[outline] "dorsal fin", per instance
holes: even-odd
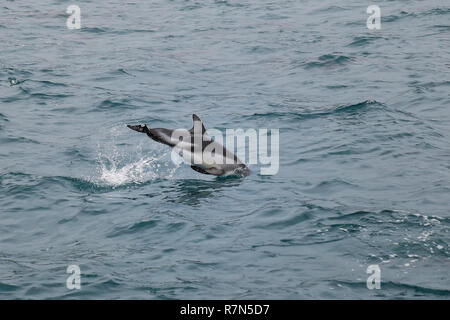
[[[192,129],[188,130],[192,133],[194,133],[194,128],[201,125],[202,135],[204,135],[206,131],[206,130],[202,122],[199,117],[195,114],[192,115],[193,121],[193,125]]]

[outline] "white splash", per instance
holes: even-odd
[[[174,166],[176,167],[169,166],[167,159],[166,161],[162,160],[168,153],[167,152],[157,157],[144,157],[136,161],[120,166],[109,158],[107,162],[103,161],[99,161],[100,165],[100,175],[99,179],[101,183],[114,186],[115,187],[126,184],[135,183],[144,183],[158,178],[167,179],[171,179],[179,166]]]
[[[140,155],[137,160],[133,160],[129,159],[125,160],[123,155],[118,154],[117,150],[107,156],[99,154],[98,165],[99,177],[96,179],[98,183],[116,187],[121,185],[134,183],[137,184],[143,183],[160,178],[165,179],[171,179],[179,166],[170,165],[170,160],[162,158],[167,157],[168,151],[158,156],[152,155],[146,156]]]
[[[102,161],[100,169],[101,173],[100,180],[105,183],[111,185],[116,186],[131,183],[141,183],[157,178],[158,176],[153,169],[159,165],[154,163],[159,159],[152,157],[148,158],[143,158],[135,162],[118,167],[114,161],[109,166]]]
[[[98,142],[97,147],[97,163],[96,174],[88,180],[97,184],[116,187],[128,184],[136,184],[145,183],[157,179],[171,179],[179,166],[171,162],[168,156],[169,150],[156,147],[149,148],[148,144],[144,139],[141,143],[129,145],[124,138],[123,131],[128,133],[128,130],[123,129],[122,126],[117,126],[110,129],[107,133],[107,138],[102,143]]]

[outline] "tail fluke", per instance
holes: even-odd
[[[143,133],[148,133],[149,131],[148,127],[146,125],[142,124],[140,125],[127,125],[127,127],[135,131]]]

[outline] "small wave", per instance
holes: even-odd
[[[0,113],[0,121],[5,122],[9,122],[8,118],[4,115],[5,114]]]
[[[449,86],[450,85],[450,81],[448,80],[444,80],[442,81],[435,81],[418,84],[414,87],[421,89],[430,90],[432,90],[437,87],[445,86]]]
[[[392,22],[405,18],[416,18],[417,16],[417,14],[413,13],[409,13],[405,11],[401,11],[400,14],[396,15],[390,15],[383,17],[383,22]]]
[[[114,237],[126,234],[133,234],[150,229],[156,227],[159,221],[160,220],[146,220],[144,221],[140,221],[135,223],[130,226],[125,227],[121,227],[115,228],[114,232],[110,233],[107,237]]]
[[[10,293],[13,291],[16,291],[20,289],[20,287],[16,285],[12,285],[5,283],[0,282],[0,297],[1,295],[1,294]]]
[[[267,13],[263,15],[258,17],[258,18],[266,20],[279,20],[288,19],[288,16],[284,15],[282,15],[271,13]]]
[[[110,74],[115,75],[126,75],[135,77],[134,75],[130,73],[126,70],[124,68],[120,68],[115,70],[114,70],[110,72]]]
[[[58,87],[67,87],[69,86],[63,83],[55,82],[47,80],[30,80],[30,81],[45,85],[45,86]]]
[[[195,3],[193,4],[187,5],[182,7],[181,9],[180,7],[180,11],[189,11],[199,9],[203,7],[204,6],[200,3]]]
[[[374,100],[368,100],[355,104],[347,105],[343,105],[336,108],[331,112],[334,113],[339,113],[343,112],[347,113],[349,112],[351,113],[356,112],[368,107],[370,105],[379,105],[381,106],[382,104]]]
[[[335,180],[324,181],[319,183],[319,184],[308,190],[304,190],[305,193],[332,194],[335,192],[339,192],[342,188],[352,188],[356,189],[358,187],[357,186],[349,182],[339,179],[333,179]]]
[[[441,31],[450,31],[450,25],[434,25],[430,28],[439,29]]]
[[[348,56],[342,55],[329,54],[325,54],[317,58],[317,60],[306,63],[305,66],[307,68],[322,68],[324,67],[329,68],[342,66],[351,62],[354,61],[354,58]]]
[[[395,15],[391,15],[383,17],[383,22],[392,22],[405,18],[414,18],[432,15],[442,15],[449,14],[450,12],[450,8],[435,8],[420,12],[411,12],[401,11],[400,14]]]
[[[25,137],[17,136],[8,136],[4,137],[1,137],[0,140],[3,143],[27,143],[36,144],[40,144],[40,142],[36,140],[30,139]]]
[[[450,8],[435,8],[428,10],[420,14],[423,15],[442,15],[449,14],[450,12]]]
[[[22,172],[6,172],[0,175],[0,183],[2,184],[4,193],[9,195],[26,194],[29,196],[33,194],[38,193],[43,189],[47,189],[52,186],[59,185],[65,187],[70,186],[78,190],[92,190],[95,186],[91,183],[85,180],[64,176],[43,176]]]
[[[346,46],[351,47],[361,47],[369,44],[379,39],[382,39],[382,37],[378,36],[363,36],[361,37],[355,37],[351,43]]]
[[[129,35],[133,33],[153,33],[157,31],[157,29],[119,29],[117,30],[109,32],[111,33],[121,35]]]
[[[109,100],[111,99],[106,99],[100,102],[95,108],[95,109],[99,111],[110,110],[117,110],[128,109],[132,107],[138,107],[136,106],[131,106],[129,102],[130,102],[130,100],[126,98],[117,101]]]
[[[29,70],[19,69],[11,66],[7,66],[6,64],[0,62],[0,74],[4,74],[8,75],[12,78],[17,77],[28,77],[32,75],[32,72],[28,71]]]
[[[340,11],[342,11],[349,10],[345,8],[340,6],[332,5],[330,6],[329,6],[317,9],[311,12],[314,13],[325,13],[329,12],[334,13]]]
[[[384,106],[383,104],[374,100],[367,100],[362,102],[354,104],[343,105],[335,107],[332,109],[314,112],[305,112],[301,113],[297,112],[277,112],[259,113],[255,113],[244,117],[251,119],[255,119],[264,117],[287,118],[291,120],[315,118],[325,116],[336,114],[345,113],[355,113],[360,112],[370,106],[376,106],[380,107]]]
[[[109,30],[108,28],[92,27],[84,27],[80,29],[82,32],[93,33],[97,34],[104,33],[108,32]]]
[[[71,97],[72,97],[76,96],[72,94],[56,94],[38,93],[32,93],[29,95],[33,98],[36,98],[44,100],[63,99]]]
[[[286,219],[275,221],[265,225],[261,226],[264,230],[271,229],[283,229],[294,226],[297,224],[304,222],[311,219],[313,215],[309,212],[305,212],[301,214],[297,214],[292,217],[289,217]],[[285,243],[290,241],[285,239],[280,240],[280,241]]]
[[[249,52],[249,53],[256,54],[267,54],[271,53],[275,51],[273,48],[265,47],[266,46],[256,45],[258,46],[254,46],[250,47]]]
[[[229,7],[239,7],[237,8],[248,7],[249,5],[250,4],[243,3],[236,1],[238,2],[223,0],[215,0],[214,3],[218,5],[221,5]]]

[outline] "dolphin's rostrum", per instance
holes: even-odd
[[[182,156],[184,160],[190,164],[192,169],[203,174],[209,174],[218,176],[227,175],[249,175],[250,171],[246,165],[232,152],[229,151],[219,143],[215,141],[208,135],[202,122],[198,116],[194,114],[192,116],[194,124],[191,130],[181,129],[174,130],[163,128],[148,128],[147,125],[127,125],[129,128],[138,132],[145,133],[152,139],[156,141],[167,145],[173,148]]]

